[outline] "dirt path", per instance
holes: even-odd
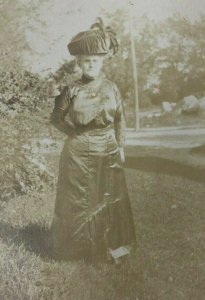
[[[176,149],[193,148],[205,144],[205,127],[184,127],[169,127],[150,129],[143,129],[137,133],[133,130],[129,129],[126,131],[126,144],[129,146],[143,146],[159,148]]]

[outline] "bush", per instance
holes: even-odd
[[[49,95],[52,88],[52,84],[46,80],[42,80],[39,76],[29,72],[25,70],[21,70],[20,68],[13,68],[6,71],[0,68],[0,92],[0,116],[15,116],[16,114],[25,110],[29,110],[30,111],[35,110],[44,103],[47,99]]]
[[[42,169],[31,160],[31,153],[25,153],[22,148],[22,145],[28,142],[42,131],[42,127],[43,125],[46,131],[46,124],[44,116],[44,111],[48,106],[48,99],[52,89],[52,81],[43,80],[38,76],[18,67],[14,67],[5,71],[0,68],[0,116],[5,118],[1,118],[1,131],[0,142],[3,147],[1,147],[0,168],[0,182],[2,183],[0,187],[0,200],[4,201],[18,194],[23,194],[28,193],[34,189],[42,189],[45,182],[49,184],[53,182],[53,179],[47,171]],[[48,108],[45,113],[49,116]],[[39,114],[35,114],[37,110]]]
[[[27,194],[33,190],[42,190],[47,184],[52,185],[54,181],[53,176],[47,170],[40,167],[41,160],[39,161],[39,165],[35,163],[32,156],[31,149],[24,150],[22,146],[29,143],[29,141],[37,135],[38,136],[43,127],[46,133],[46,125],[42,113],[38,115],[38,120],[33,114],[21,113],[16,116],[12,121],[8,118],[1,120],[1,124],[2,133],[0,137],[0,142],[3,147],[1,148],[0,167],[0,180],[1,184],[0,189],[0,200],[4,201],[19,194]]]

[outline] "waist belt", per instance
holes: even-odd
[[[114,133],[114,126],[111,124],[105,127],[96,127],[96,125],[92,127],[93,126],[83,126],[75,128],[75,134],[78,135],[84,134],[93,135],[101,135],[109,133],[113,131]]]

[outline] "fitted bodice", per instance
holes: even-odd
[[[64,88],[61,94],[56,97],[55,108],[53,112],[54,117],[61,113],[65,122],[72,128],[86,127],[90,128],[90,126],[98,128],[106,127],[109,125],[113,124],[116,133],[116,137],[120,144],[122,141],[122,130],[124,126],[124,119],[122,105],[122,100],[117,86],[103,75],[90,82],[86,83],[81,79]]]

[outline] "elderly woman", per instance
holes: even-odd
[[[101,18],[98,23],[91,26],[90,30],[77,34],[68,45],[69,54],[76,56],[78,64],[82,70],[82,77],[63,89],[62,93],[55,98],[55,107],[51,116],[51,122],[55,127],[64,132],[67,136],[60,159],[56,201],[52,228],[54,252],[57,258],[62,259],[81,258],[95,260],[99,258],[109,258],[115,261],[129,253],[131,246],[135,244],[135,236],[132,216],[123,167],[124,157],[123,147],[124,143],[124,120],[122,99],[116,84],[106,78],[102,72],[103,62],[109,53],[116,53],[118,44],[115,35],[110,28],[104,28]]]

